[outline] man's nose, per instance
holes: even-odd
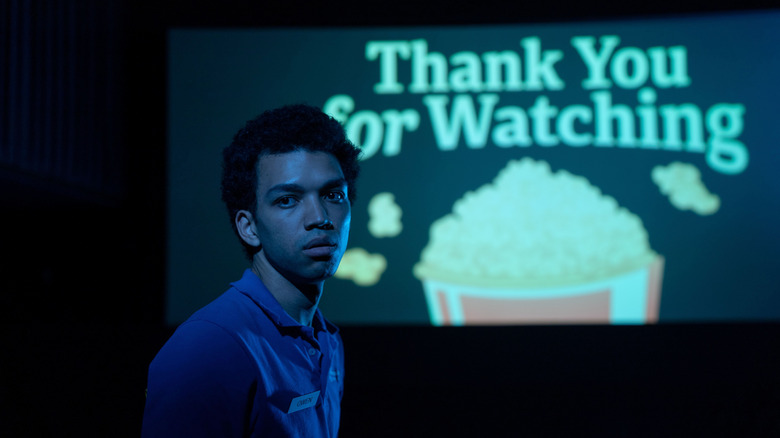
[[[306,203],[305,229],[308,231],[316,228],[327,229],[333,229],[333,224],[329,218],[329,214],[324,200],[317,198],[318,199],[313,199]]]

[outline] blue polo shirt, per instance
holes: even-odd
[[[303,326],[287,314],[255,274],[247,269],[242,278],[217,299],[195,313],[176,330],[151,363],[148,376],[148,389],[143,422],[142,437],[335,437],[338,433],[344,373],[343,345],[337,328],[326,320],[318,309],[310,327]]]

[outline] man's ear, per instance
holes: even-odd
[[[253,247],[259,247],[261,244],[254,218],[252,214],[245,210],[240,210],[236,213],[235,222],[237,231],[241,239],[247,244]]]

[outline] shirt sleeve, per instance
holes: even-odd
[[[251,402],[257,389],[256,373],[242,345],[221,327],[206,321],[191,321],[180,326],[151,363],[148,376],[147,397],[144,413],[142,432],[142,438],[163,437],[241,437],[251,421]]]

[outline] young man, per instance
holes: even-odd
[[[318,308],[324,281],[333,275],[346,248],[358,170],[358,149],[346,138],[341,124],[315,108],[301,104],[268,111],[245,125],[224,152],[222,198],[226,204],[233,228],[243,245],[252,267],[221,296],[194,314],[177,329],[150,365],[143,428],[143,437],[196,437],[203,436],[236,437],[285,436],[334,437],[338,433],[344,369],[343,346],[336,327],[324,319]]]

